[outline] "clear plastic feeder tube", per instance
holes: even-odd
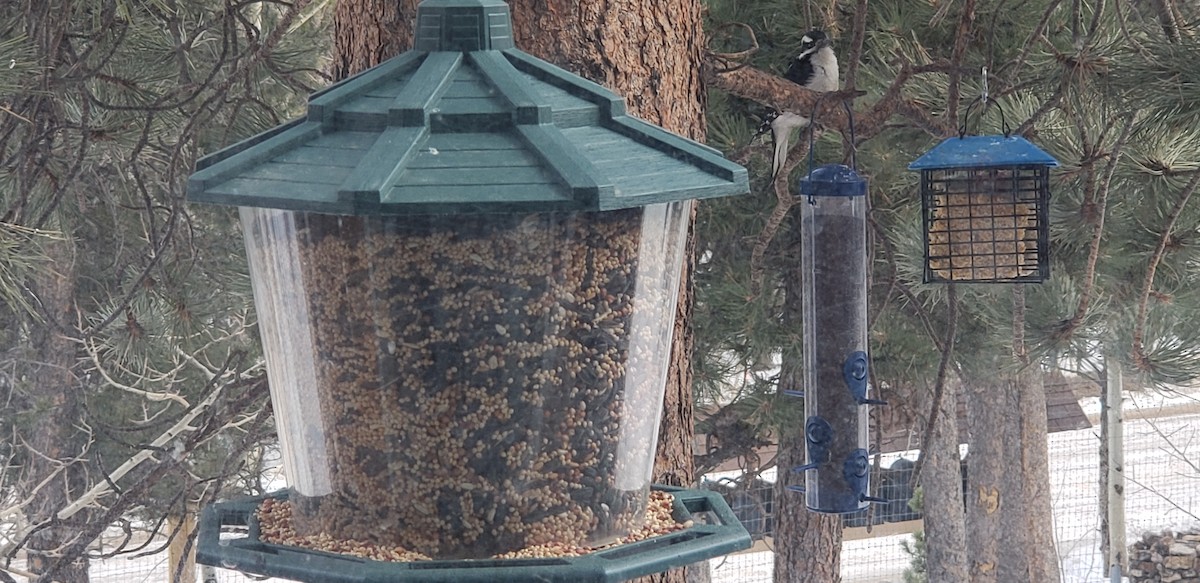
[[[833,196],[805,196],[801,204],[802,270],[803,285],[805,434],[806,438],[805,491],[807,508],[819,512],[845,513],[865,509],[868,486],[867,341],[866,196],[838,194]]]
[[[484,558],[538,544],[598,545],[640,527],[648,497],[682,261],[688,201],[606,212],[355,217],[251,208],[242,211],[279,429],[291,485],[296,532],[400,546],[439,559]]]

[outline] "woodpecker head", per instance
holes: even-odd
[[[822,48],[831,46],[832,42],[823,31],[815,29],[810,31],[802,38],[801,45],[801,52],[797,58],[803,58],[816,52]]]

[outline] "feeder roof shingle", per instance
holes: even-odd
[[[188,183],[189,197],[192,201],[342,214],[404,214],[618,209],[683,199],[715,197],[748,192],[747,170],[723,158],[717,151],[626,114],[624,101],[603,87],[513,48],[506,6],[496,0],[426,0],[418,17],[417,48],[310,96],[307,115],[203,158]]]

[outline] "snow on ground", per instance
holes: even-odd
[[[1129,543],[1145,532],[1200,525],[1200,412],[1163,419],[1127,419],[1125,423],[1127,482],[1126,519]],[[1065,583],[1108,583],[1099,549],[1099,519],[1097,515],[1098,428],[1052,434],[1049,438],[1052,501],[1057,545]],[[900,583],[909,559],[899,545],[908,534],[847,542],[843,545],[842,568],[844,583]],[[159,583],[167,580],[166,554],[132,559],[116,558],[93,564],[92,581],[96,583]],[[766,552],[741,554],[711,560],[714,583],[771,583],[772,555]],[[1196,401],[1197,396],[1164,396],[1145,392],[1126,399],[1124,410],[1152,417],[1155,408]],[[247,583],[253,580],[232,571],[217,569],[218,583]],[[1084,402],[1085,410],[1094,405]]]
[[[1131,543],[1145,532],[1168,528],[1179,529],[1200,524],[1200,413],[1163,419],[1133,419],[1125,421],[1126,499],[1127,542]],[[1099,428],[1051,434],[1049,438],[1052,505],[1056,541],[1064,583],[1108,583],[1099,549],[1099,523],[1097,498]],[[909,558],[899,545],[907,535],[844,542],[842,556],[843,583],[901,583]],[[762,552],[711,560],[714,583],[771,583],[772,553]],[[1173,405],[1196,397],[1162,399],[1153,395],[1125,400],[1126,411]]]

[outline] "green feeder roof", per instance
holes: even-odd
[[[683,199],[714,197],[748,193],[747,170],[723,158],[718,151],[628,115],[623,100],[603,87],[513,48],[508,6],[500,0],[425,0],[418,8],[416,48],[310,96],[307,115],[200,159],[187,187],[191,201],[343,214],[405,214],[619,209]]]

